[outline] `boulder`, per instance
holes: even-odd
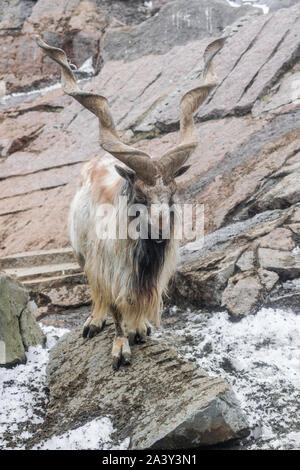
[[[254,251],[250,250],[245,250],[241,255],[236,263],[236,267],[241,271],[250,271],[254,269],[255,258],[255,254]]]
[[[1,344],[0,366],[11,367],[18,364],[26,362],[26,352],[29,346],[45,343],[45,336],[36,322],[32,312],[32,305],[29,301],[29,295],[26,289],[20,284],[8,277],[0,273],[0,346]]]
[[[189,0],[188,4],[185,0],[176,0],[168,3],[161,9],[159,13],[147,21],[140,24],[134,27],[125,27],[113,28],[109,30],[105,38],[103,54],[104,61],[115,60],[133,60],[149,54],[164,54],[175,46],[187,44],[189,42],[213,35],[217,35],[227,26],[233,23],[238,18],[250,13],[257,15],[262,12],[248,5],[243,5],[238,8],[232,8],[228,3],[221,0]]]
[[[292,231],[286,228],[278,228],[273,230],[267,235],[261,238],[259,242],[260,247],[267,248],[282,250],[287,251],[291,251],[296,245],[295,241],[293,240],[293,236]]]
[[[222,306],[228,309],[234,317],[239,318],[246,314],[255,313],[259,306],[260,305],[261,293],[263,289],[259,279],[255,272],[247,272],[243,273],[238,273],[230,278],[222,296]]]
[[[259,248],[258,253],[259,262],[262,267],[268,270],[277,272],[280,275],[285,279],[292,279],[300,276],[300,256],[298,252],[289,252],[267,248]]]
[[[270,292],[280,277],[275,273],[259,268],[259,269],[236,274],[230,278],[227,285],[222,294],[222,302],[221,306],[226,308],[231,314],[233,318],[238,319],[245,315],[255,313],[261,306],[266,296],[266,294]]]
[[[110,416],[116,430],[112,438],[117,441],[130,437],[130,449],[174,449],[195,447],[222,442],[247,435],[249,426],[230,387],[223,379],[210,377],[193,364],[180,359],[177,352],[162,342],[150,339],[144,345],[137,345],[132,348],[133,361],[131,366],[122,368],[117,372],[112,371],[110,354],[114,328],[110,325],[96,337],[88,341],[82,338],[80,327],[64,336],[52,350],[47,370],[47,377],[50,394],[47,423],[50,434],[63,432],[80,425],[98,416]]]
[[[192,307],[213,309],[225,307],[235,319],[251,313],[255,313],[264,303],[268,302],[272,291],[275,287],[288,279],[297,279],[299,275],[299,253],[295,246],[288,223],[297,214],[298,206],[283,210],[266,211],[249,219],[232,224],[213,232],[204,238],[204,245],[200,239],[187,244],[180,249],[180,263],[169,288],[168,302]],[[273,248],[262,247],[273,243]],[[299,292],[295,287],[295,296]]]
[[[91,294],[89,286],[85,284],[79,285],[65,284],[67,285],[58,286],[54,288],[48,288],[42,289],[41,293],[44,296],[45,302],[47,298],[49,305],[60,308],[68,308],[72,307],[75,308],[83,305],[87,305],[91,304]]]

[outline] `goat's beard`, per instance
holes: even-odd
[[[132,281],[132,287],[134,291],[151,296],[153,292],[153,289],[156,289],[159,276],[165,260],[170,241],[169,239],[161,239],[159,240],[150,238],[146,239],[139,238],[133,246],[133,265],[134,265]]]

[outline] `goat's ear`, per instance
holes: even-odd
[[[120,165],[115,165],[115,168],[118,174],[127,181],[131,184],[133,183],[135,179],[135,175],[136,175],[134,171],[118,166]]]
[[[183,166],[176,171],[174,175],[174,178],[176,178],[180,176],[186,172],[190,167],[192,165],[185,165],[187,166]]]

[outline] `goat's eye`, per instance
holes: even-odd
[[[140,204],[146,204],[147,200],[146,199],[143,195],[136,195],[136,199],[135,197],[137,203]]]
[[[135,196],[135,202],[139,204],[146,204],[147,202],[147,200],[145,196],[142,192],[138,191],[136,191]]]

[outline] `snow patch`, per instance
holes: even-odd
[[[78,72],[83,72],[87,74],[94,75],[95,75],[95,70],[93,66],[93,57],[91,56],[84,62],[78,70]]]
[[[10,448],[10,442],[13,447],[18,445],[23,449],[23,441],[31,437],[31,432],[26,429],[28,421],[32,425],[43,423],[45,391],[46,367],[49,357],[49,351],[59,338],[69,330],[59,329],[52,327],[42,327],[47,337],[47,342],[45,350],[42,346],[30,347],[27,353],[27,363],[15,367],[11,369],[1,368],[0,379],[0,395],[1,399],[0,418],[0,448]],[[14,444],[14,436],[17,438]]]
[[[27,449],[27,441],[36,434],[44,421],[45,409],[47,404],[46,383],[46,368],[49,358],[49,351],[63,335],[69,331],[68,329],[40,325],[47,337],[46,349],[41,346],[30,347],[27,353],[27,363],[10,369],[0,368],[0,449]],[[113,428],[111,421],[105,417],[100,417],[76,429],[50,439],[35,446],[35,449],[94,449],[113,448],[110,438]],[[116,449],[126,449],[130,443],[126,439]]]
[[[67,432],[59,436],[55,436],[48,440],[40,444],[33,447],[34,450],[97,450],[102,449],[111,443],[110,436],[113,431],[113,426],[111,422],[108,418],[97,418],[76,429]],[[127,449],[129,443],[129,439],[126,439],[121,445],[115,448],[119,450]]]
[[[264,15],[265,13],[265,15],[269,13],[269,7],[266,5],[254,3],[251,3],[252,6],[258,8],[262,9],[263,13]]]
[[[157,337],[163,336],[163,340],[168,340],[168,334],[174,336],[169,339],[177,347],[184,358],[194,361],[210,375],[222,376],[232,387],[247,417],[253,433],[245,444],[247,448],[291,449],[300,447],[299,419],[300,413],[300,316],[290,311],[263,308],[256,315],[247,316],[237,323],[232,322],[226,312],[207,314],[199,312],[183,313],[179,324],[184,327],[175,327],[170,333],[167,329],[156,333]]]
[[[230,6],[235,8],[239,8],[241,5],[233,1],[229,0],[227,0],[227,2]]]
[[[35,89],[30,91],[22,92],[15,92],[7,95],[1,96],[0,94],[0,111],[1,111],[10,107],[18,105],[24,102],[30,102],[37,98],[37,97],[42,96],[51,91],[61,88],[61,82],[54,83],[55,84],[41,88]],[[95,75],[95,70],[92,65],[92,57],[88,58],[76,72],[82,72],[90,76],[76,80],[77,84],[89,80],[91,76]]]
[[[30,102],[34,100],[40,96],[44,95],[50,91],[61,88],[61,83],[57,83],[50,86],[25,92],[17,92],[6,95],[0,98],[0,112],[10,107],[18,105],[25,102]]]
[[[254,7],[262,9],[264,15],[269,13],[269,8],[267,5],[255,3],[255,1],[242,1],[242,3],[238,3],[232,0],[227,0],[227,2],[231,7],[238,8],[243,4],[250,5]]]

